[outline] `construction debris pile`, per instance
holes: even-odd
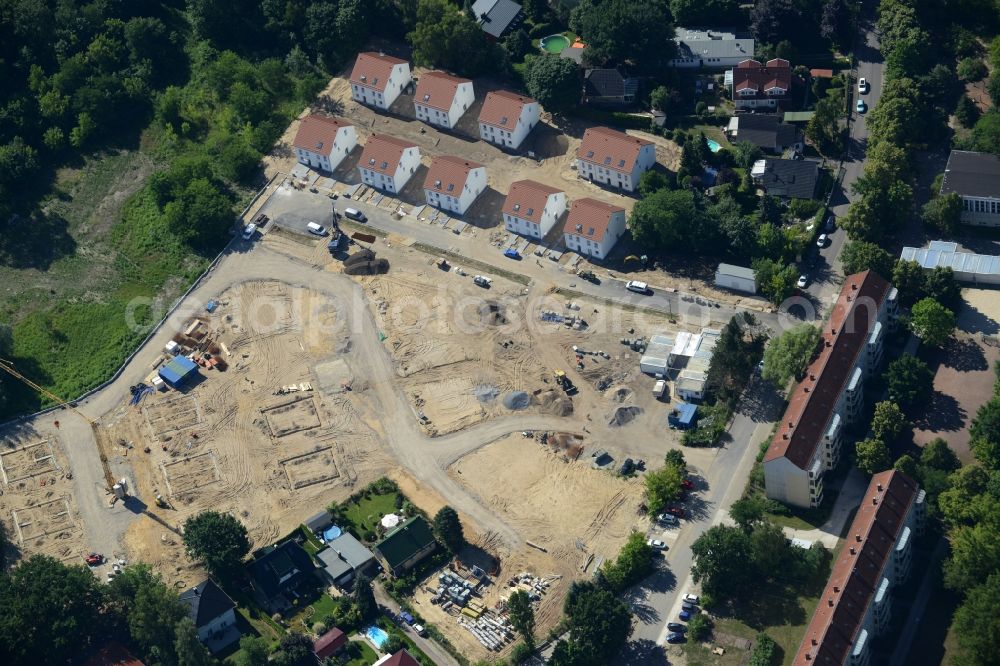
[[[464,607],[468,604],[472,595],[475,591],[475,586],[467,580],[450,572],[442,572],[439,576],[439,584],[435,596],[431,598],[432,603],[442,603],[442,608],[448,610],[452,604]]]
[[[476,618],[459,616],[458,623],[475,636],[483,646],[492,651],[501,651],[507,643],[514,639],[514,633],[508,620],[487,610],[483,609],[472,611],[478,614]],[[467,608],[463,610],[463,614],[473,609]]]

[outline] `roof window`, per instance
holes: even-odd
[[[594,156],[594,152],[595,151],[592,150],[588,151],[586,157],[589,158],[593,158]]]
[[[515,211],[519,211],[520,209],[520,205],[521,204],[518,203],[514,204],[513,209]]]

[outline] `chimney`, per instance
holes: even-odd
[[[873,506],[877,506],[878,502],[878,500],[875,496],[874,498],[873,496],[872,501]]]
[[[811,640],[811,644],[814,646],[818,645],[818,643],[816,639],[814,638],[812,639]]]
[[[856,553],[855,547],[853,546],[851,546],[849,550],[849,551],[851,555],[855,555]]]
[[[883,487],[881,483],[878,483],[877,485],[877,489],[880,493],[881,492],[883,491]]]
[[[829,607],[833,607],[834,605],[834,603],[832,597],[828,599],[828,603]]]
[[[856,291],[858,288],[857,284],[856,283],[852,283],[852,290]]]
[[[839,593],[840,591],[840,590],[839,586],[834,586],[833,589],[835,593]]]
[[[862,539],[860,533],[857,533],[856,536],[856,541],[860,543]]]

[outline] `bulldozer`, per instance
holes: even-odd
[[[558,386],[564,390],[567,395],[572,395],[576,393],[578,389],[572,382],[565,372],[561,370],[555,371],[555,380]]]

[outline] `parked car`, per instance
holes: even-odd
[[[864,114],[867,110],[867,106],[864,100],[859,99],[856,105],[856,109],[859,114]]]
[[[685,603],[694,604],[698,604],[700,599],[699,596],[692,593],[686,593],[683,599]]]
[[[637,293],[648,295],[650,291],[647,283],[639,281],[628,281],[625,286],[627,290]]]
[[[691,619],[692,615],[689,611],[683,610],[679,613],[679,618],[684,621],[688,621]]]
[[[681,483],[682,487],[683,488],[687,490],[691,490],[695,487],[693,483],[690,479],[687,478],[683,479]]]
[[[655,539],[649,539],[647,542],[648,545],[654,549],[659,551],[663,551],[668,550],[668,547],[663,541]]]
[[[593,271],[586,270],[579,273],[578,276],[582,279],[595,284],[600,284],[601,281]]]
[[[504,257],[517,260],[521,260],[522,257],[518,251],[512,248],[509,248],[504,251]]]
[[[334,200],[338,199],[338,194],[335,192],[331,192],[327,195],[330,199]]]
[[[695,613],[698,609],[692,604],[687,602],[683,602],[681,607],[683,611],[686,611],[691,613]]]
[[[325,227],[314,222],[309,222],[307,225],[308,232],[319,236],[325,236],[327,232],[326,231]]]
[[[479,275],[475,275],[473,280],[475,284],[483,288],[489,289],[491,285],[492,280],[487,277]]]
[[[825,224],[824,231],[828,233],[835,231],[835,219],[834,215],[830,214],[827,218]]]
[[[866,94],[868,91],[868,83],[865,77],[861,77],[858,82],[858,90],[860,94]]]
[[[672,622],[668,622],[667,627],[670,632],[676,632],[683,633],[687,631],[688,629],[686,625],[679,623]]]
[[[99,553],[92,552],[85,557],[85,561],[88,566],[98,566],[104,563],[104,556]]]
[[[245,240],[251,239],[254,235],[256,231],[257,227],[255,223],[249,223],[245,228],[242,234],[242,238]]]
[[[362,213],[356,209],[348,207],[344,211],[344,216],[348,218],[362,223],[367,222],[367,217]]]
[[[685,518],[685,510],[681,507],[672,506],[665,509],[666,512],[675,516],[678,518]]]
[[[685,642],[686,638],[683,633],[670,633],[667,637],[667,642],[672,644],[681,643]]]
[[[808,276],[804,274],[799,276],[796,284],[798,288],[806,288],[809,282]]]
[[[657,516],[657,521],[664,524],[673,526],[679,523],[677,517],[668,513],[662,513]]]
[[[828,240],[828,236],[824,233],[818,237],[817,242],[817,247],[821,248],[825,248],[827,244]]]

